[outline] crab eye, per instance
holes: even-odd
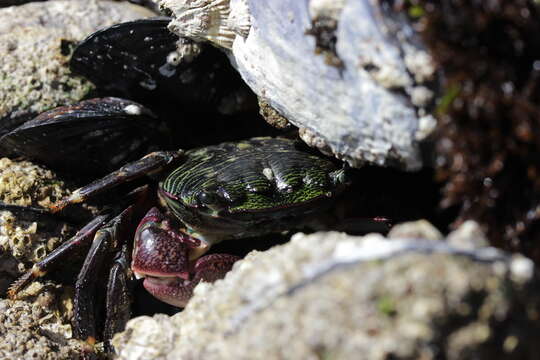
[[[224,203],[223,205],[222,200],[216,193],[217,192],[209,191],[201,191],[198,196],[198,200],[201,205],[209,208],[215,210],[220,209],[224,207]]]

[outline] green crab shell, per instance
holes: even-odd
[[[254,236],[270,232],[276,232],[302,226],[311,215],[324,209],[330,205],[337,194],[344,188],[345,182],[344,170],[326,158],[302,150],[300,144],[293,140],[277,138],[255,138],[247,141],[225,143],[193,150],[187,152],[185,162],[171,173],[160,185],[160,192],[168,207],[189,229],[202,235],[209,234],[221,239]]]

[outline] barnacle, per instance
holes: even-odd
[[[230,49],[237,34],[247,38],[249,32],[250,26],[249,14],[246,0],[173,0],[164,0],[161,4],[176,14],[176,19],[170,23],[169,29],[177,34],[199,41],[207,40],[218,46]]]
[[[63,182],[59,181],[51,171],[33,164],[27,161],[15,161],[3,157],[0,161],[0,202],[8,204],[26,206],[46,206],[69,193]],[[0,211],[0,249],[24,263],[40,261],[43,257],[60,243],[63,234],[67,229],[60,224],[49,226],[35,219],[19,217],[11,211]]]
[[[0,158],[0,201],[6,203],[24,206],[30,206],[32,205],[47,206],[69,193],[64,187],[63,182],[59,181],[51,171],[38,166],[26,161],[14,161],[7,158]]]

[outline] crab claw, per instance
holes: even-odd
[[[194,288],[200,280],[213,281],[223,277],[238,258],[234,256],[217,254],[205,256],[195,262],[195,259],[208,250],[209,245],[178,230],[173,228],[169,221],[155,206],[143,218],[136,231],[132,267],[135,276],[145,278],[143,285],[150,293],[160,300],[178,307],[184,307],[191,295]]]
[[[179,277],[185,279],[189,277],[189,249],[206,248],[207,245],[196,239],[178,230],[173,228],[168,220],[157,208],[152,207],[141,221],[135,233],[135,240],[133,254],[132,269],[137,276],[174,277]]]
[[[223,278],[232,267],[239,257],[226,254],[211,254],[198,259],[193,268],[190,279],[174,278],[167,278],[149,277],[145,278],[143,285],[147,291],[160,300],[177,307],[185,307],[192,295],[195,287],[201,281],[211,282]]]

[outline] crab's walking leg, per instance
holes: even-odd
[[[125,243],[115,259],[114,264],[109,273],[106,298],[106,319],[103,334],[106,352],[112,353],[113,349],[110,341],[116,332],[123,331],[127,322],[131,317],[131,305],[132,299],[131,294],[133,281],[134,281],[130,267],[130,248]]]
[[[9,298],[15,298],[18,292],[29,283],[35,279],[43,276],[63,263],[67,259],[75,254],[79,254],[84,255],[90,246],[94,235],[101,226],[110,218],[110,214],[106,214],[98,216],[77,232],[77,234],[57,248],[41,261],[33,265],[31,269],[22,276],[14,283],[13,283],[8,291]]]
[[[130,241],[133,237],[136,221],[149,209],[152,198],[149,190],[146,186],[133,191],[130,195],[135,198],[135,202],[111,220],[97,231],[79,274],[75,285],[74,308],[74,316],[73,325],[75,337],[85,341],[90,345],[95,344],[97,332],[96,317],[96,306],[95,301],[97,288],[105,282],[100,277],[103,273],[103,262],[113,262],[113,256],[118,252],[128,254]],[[114,286],[119,286],[123,283],[114,279],[117,274],[113,269],[112,273]],[[119,254],[114,260],[121,259],[123,255]]]
[[[68,205],[82,202],[93,196],[120,184],[139,178],[143,176],[159,172],[180,161],[184,152],[181,150],[176,151],[160,151],[151,153],[140,159],[131,163],[125,165],[118,170],[81,188],[77,189],[69,196],[57,202],[50,207],[53,213],[60,211]]]
[[[78,276],[75,286],[74,311],[74,329],[75,337],[85,341],[91,345],[95,345],[97,332],[96,328],[95,313],[96,304],[94,300],[96,296],[96,289],[99,283],[104,282],[99,277],[103,262],[107,260],[115,251],[119,250],[130,234],[129,227],[132,223],[132,217],[135,210],[135,205],[131,205],[121,213],[108,222],[108,223],[97,231],[82,268]]]
[[[9,211],[16,214],[24,219],[33,220],[37,218],[40,220],[52,220],[57,222],[63,219],[56,214],[51,214],[47,209],[28,206],[23,206],[19,205],[7,204],[0,201],[0,211]]]

